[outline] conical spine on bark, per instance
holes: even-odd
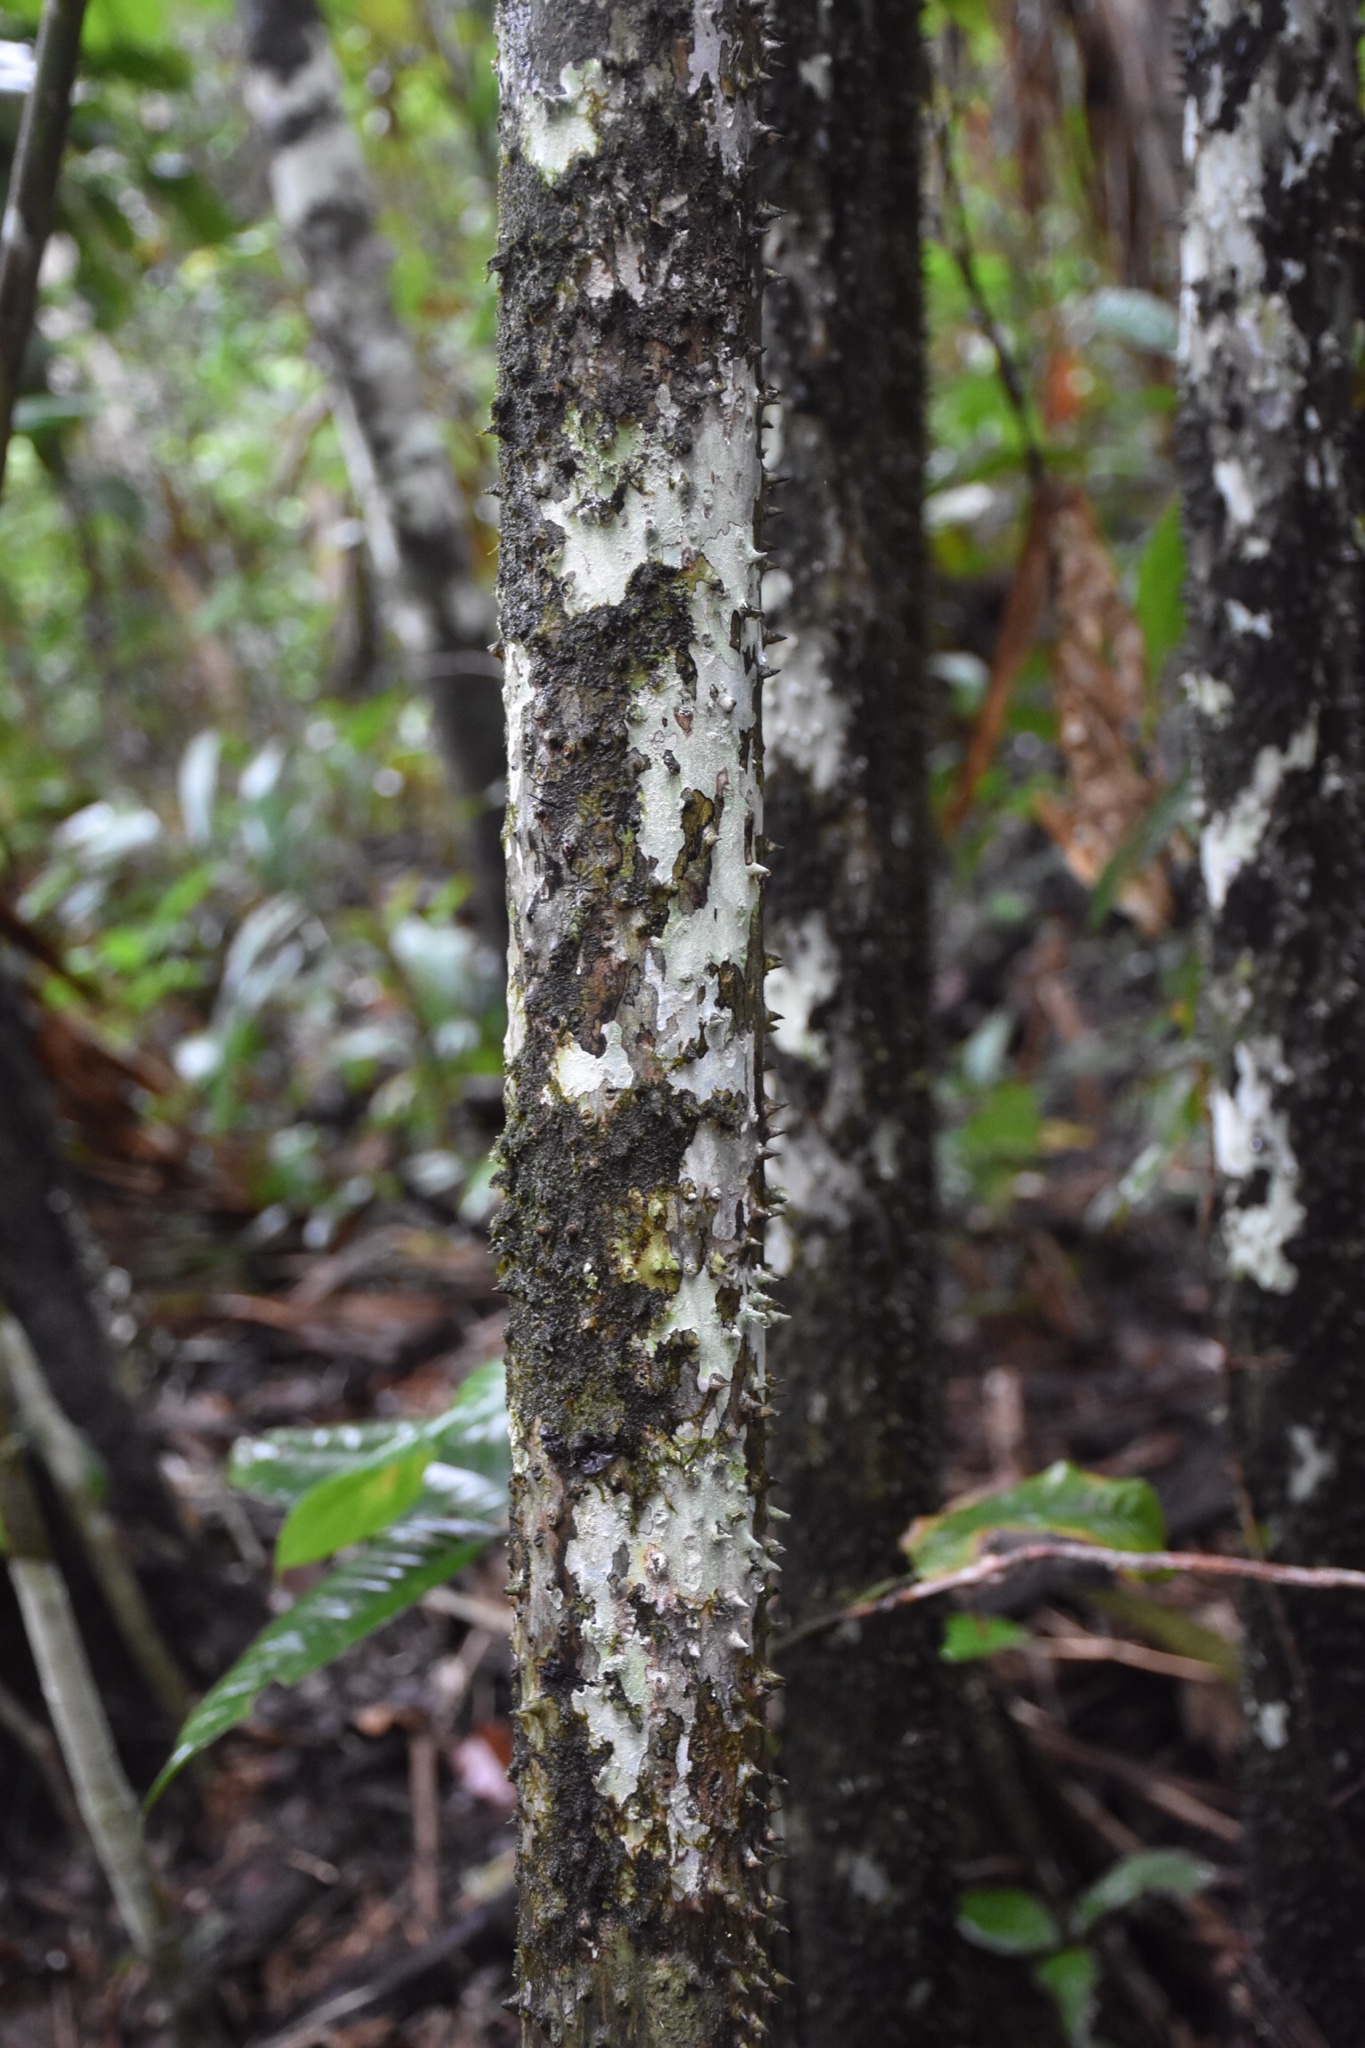
[[[1214,1055],[1212,1117],[1235,1433],[1254,1517],[1275,1556],[1295,1562],[1365,1565],[1365,730],[1362,724],[1361,476],[1353,407],[1353,356],[1361,313],[1361,127],[1352,11],[1323,0],[1250,9],[1201,0],[1188,20],[1186,138],[1190,193],[1183,253],[1183,421],[1191,638],[1186,678],[1202,784],[1201,862],[1209,911],[1207,1017]],[[1251,1886],[1263,1964],[1335,2048],[1358,2042],[1365,1974],[1365,1827],[1349,1800],[1365,1773],[1365,1618],[1354,1602],[1256,1593],[1247,1597],[1249,1744],[1244,1774]]]
[[[761,1609],[767,1560],[761,1497],[763,1380],[759,665],[758,243],[752,158],[760,22],[748,0],[646,0],[609,10],[578,0],[504,0],[499,23],[503,134],[499,428],[505,470],[500,588],[510,752],[507,854],[512,931],[502,1247],[512,1305],[508,1341],[519,1677],[517,1773],[521,1804],[520,2004],[529,2039],[706,2047],[757,2039],[768,1994],[764,1934]]]
[[[775,673],[765,692],[771,881],[768,905],[772,1069],[781,1107],[769,1171],[775,1198],[766,1244],[785,1320],[771,1337],[778,1406],[771,1457],[777,1497],[789,1510],[783,1608],[797,1628],[896,1570],[900,1535],[936,1498],[931,1245],[933,1189],[928,1030],[932,846],[927,806],[922,471],[924,383],[919,236],[921,59],[915,10],[890,0],[831,7],[822,0],[775,0],[768,16],[779,42],[766,95],[781,139],[763,164],[770,222],[765,371],[773,383],[764,458],[792,484],[764,528],[772,559],[764,590]],[[812,1638],[783,1657],[784,1873],[792,1927],[790,2033],[806,2048],[957,2043],[951,2012],[952,1900],[936,1624],[904,1614],[884,1624]]]

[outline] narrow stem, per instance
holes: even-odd
[[[180,1725],[194,1704],[191,1689],[157,1626],[138,1581],[124,1557],[114,1521],[98,1500],[93,1483],[95,1466],[92,1452],[56,1402],[24,1333],[12,1316],[0,1320],[0,1357],[8,1371],[24,1434],[29,1438],[62,1497],[101,1589],[132,1657],[152,1693]]]
[[[40,266],[53,221],[57,186],[76,71],[86,0],[45,0],[36,45],[34,82],[26,98],[0,229],[0,489],[3,481],[24,356],[34,316]]]
[[[73,1836],[79,1838],[81,1823],[57,1745],[47,1727],[25,1707],[18,1697],[5,1685],[0,1684],[0,1725],[27,1753],[44,1780],[54,1807]]]
[[[0,1525],[4,1531],[9,1572],[49,1712],[73,1786],[76,1802],[128,1933],[170,2003],[176,2048],[190,2048],[192,2020],[200,2046],[213,2039],[212,2021],[196,2005],[174,1930],[160,1895],[146,1847],[137,1800],[124,1772],[82,1641],[66,1583],[51,1556],[48,1532],[14,1424],[13,1397],[4,1355],[0,1353]]]

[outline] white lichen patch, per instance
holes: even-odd
[[[634,1077],[629,1054],[623,1042],[621,1024],[612,1020],[604,1029],[605,1050],[600,1054],[591,1054],[569,1036],[562,1040],[557,1050],[553,1067],[554,1080],[561,1094],[589,1114],[599,1114],[624,1090],[632,1086]]]
[[[817,631],[808,629],[773,648],[773,669],[764,697],[765,748],[776,765],[787,764],[808,779],[815,795],[826,795],[838,786],[844,770],[849,706],[836,688],[831,673],[831,655]]]
[[[509,641],[504,650],[503,689],[508,751],[507,801],[503,839],[508,874],[511,917],[509,940],[508,1021],[505,1039],[505,1065],[510,1077],[526,1041],[525,977],[522,968],[527,926],[534,918],[539,891],[538,865],[531,842],[525,799],[527,745],[534,704],[534,688],[530,656],[523,645]]]
[[[1324,17],[1292,16],[1286,40],[1308,44],[1307,61],[1282,75],[1295,78],[1298,90],[1287,101],[1282,95],[1281,74],[1272,71],[1253,80],[1230,123],[1225,119],[1220,68],[1212,65],[1204,100],[1187,102],[1185,140],[1192,192],[1182,244],[1181,354],[1191,395],[1206,410],[1213,478],[1242,557],[1252,561],[1265,555],[1278,508],[1300,469],[1289,429],[1302,398],[1310,357],[1309,344],[1283,291],[1269,289],[1265,249],[1269,194],[1297,183],[1339,136],[1341,83],[1313,49]],[[1332,484],[1330,451],[1324,447],[1313,483]],[[1240,394],[1235,408],[1224,402],[1229,390]]]
[[[683,453],[672,452],[665,436],[630,432],[605,452],[571,418],[566,429],[572,438],[577,472],[569,496],[545,502],[545,518],[564,533],[559,566],[566,608],[572,616],[622,602],[635,571],[651,562],[682,569],[703,556],[726,589],[746,582],[758,555],[753,543],[753,513],[757,479],[746,458],[745,440],[756,439],[757,394],[750,375],[735,374],[699,424],[692,446]]]
[[[784,1199],[791,1214],[800,1217],[804,1225],[823,1226],[835,1233],[848,1227],[862,1196],[862,1180],[856,1164],[836,1149],[816,1122],[807,1119],[788,1133],[777,1133],[772,1140],[769,1161],[769,1181],[775,1193]]]
[[[1203,829],[1200,846],[1201,867],[1211,908],[1215,913],[1222,910],[1234,878],[1255,855],[1270,824],[1283,781],[1290,772],[1309,769],[1316,761],[1318,738],[1317,718],[1313,713],[1284,750],[1269,745],[1258,752],[1250,783],[1227,809],[1213,817]]]
[[[1298,1271],[1285,1255],[1285,1246],[1299,1233],[1307,1214],[1297,1194],[1300,1171],[1291,1143],[1288,1116],[1274,1105],[1275,1087],[1291,1079],[1278,1038],[1266,1037],[1240,1042],[1234,1049],[1237,1078],[1234,1091],[1216,1090],[1211,1104],[1216,1167],[1232,1185],[1222,1227],[1228,1270],[1235,1276],[1248,1278],[1268,1292],[1288,1294],[1297,1283]],[[1241,1206],[1235,1206],[1237,1185],[1263,1174],[1268,1179],[1263,1199]]]
[[[1290,1713],[1288,1703],[1283,1701],[1265,1702],[1253,1711],[1251,1719],[1259,1740],[1266,1749],[1274,1752],[1282,1749],[1288,1744]]]
[[[775,1019],[771,1031],[772,1042],[782,1052],[821,1069],[829,1063],[829,1046],[825,1034],[812,1026],[813,1014],[834,996],[839,984],[840,960],[822,912],[814,909],[797,925],[780,927],[775,934],[775,942],[782,963],[768,971],[765,984],[765,1000]]]
[[[582,1603],[586,1680],[572,1698],[587,1722],[598,1790],[620,1809],[623,1837],[638,1847],[657,1804],[640,1793],[652,1758],[671,1763],[674,1776],[667,1803],[668,1852],[674,1889],[681,1895],[697,1892],[709,1833],[699,1788],[691,1781],[691,1742],[704,1686],[724,1716],[739,1719],[739,1675],[752,1650],[749,1621],[759,1595],[765,1553],[754,1528],[745,1467],[736,1453],[714,1446],[659,1471],[656,1490],[637,1512],[627,1497],[599,1484],[589,1488],[576,1504],[573,1535],[566,1549],[565,1570]]]
[[[1328,1479],[1336,1471],[1337,1459],[1335,1449],[1320,1443],[1312,1429],[1302,1425],[1294,1425],[1289,1430],[1290,1458],[1288,1493],[1292,1503],[1302,1505],[1312,1498],[1324,1480]]]
[[[520,143],[524,155],[550,184],[562,177],[576,160],[596,155],[600,144],[599,123],[607,100],[601,63],[595,58],[577,66],[566,66],[561,73],[559,95],[526,94],[521,101]]]
[[[693,37],[688,60],[691,91],[707,96],[711,137],[727,169],[734,170],[749,159],[754,129],[754,108],[751,94],[736,92],[732,71],[737,52],[723,25],[725,9],[722,0],[693,0]]]

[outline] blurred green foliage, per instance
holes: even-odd
[[[0,889],[101,993],[95,1019],[107,1039],[164,1054],[179,1082],[151,1112],[244,1142],[248,1199],[308,1217],[321,1244],[348,1210],[401,1187],[487,1209],[486,1132],[460,1106],[497,1085],[502,973],[461,923],[455,823],[424,702],[413,695],[384,629],[296,268],[273,223],[261,156],[240,103],[234,14],[209,0],[92,0],[61,209],[0,524]],[[467,499],[478,558],[490,577],[494,539],[490,441],[496,92],[486,11],[429,0],[361,0],[336,11],[334,36],[351,114],[365,139],[395,257],[395,281]],[[5,8],[0,36],[31,36],[37,6]],[[20,102],[0,97],[0,149],[12,144]],[[43,993],[55,1005],[77,1000],[55,979]]]
[[[486,1114],[499,1066],[501,969],[467,935],[453,817],[425,711],[386,636],[297,270],[275,227],[259,149],[240,104],[237,31],[229,0],[92,0],[80,97],[0,533],[0,886],[100,990],[99,1027],[114,1043],[162,1054],[178,1080],[150,1113],[192,1126],[209,1146],[231,1141],[245,1199],[295,1217],[323,1245],[358,1207],[403,1189],[480,1219],[490,1205]],[[1141,279],[1095,198],[1101,184],[1076,64],[1058,61],[1055,105],[1031,171],[1011,73],[1018,36],[1007,0],[936,0],[926,14],[933,64],[926,269],[932,390],[927,516],[938,586],[934,790],[941,802],[955,782],[982,700],[999,612],[1022,539],[1034,447],[1053,474],[1084,479],[1146,638],[1151,701],[1173,788],[1101,879],[1090,906],[1095,959],[1138,955],[1113,902],[1126,876],[1188,811],[1160,690],[1181,635],[1181,550],[1170,443],[1174,391],[1170,248],[1157,239]],[[490,7],[447,0],[349,0],[331,15],[349,112],[365,142],[395,258],[394,280],[465,495],[478,563],[490,579],[495,545],[494,449],[486,433],[493,378],[496,103]],[[1088,1142],[1073,1096],[1084,1067],[1118,1102],[1117,1146],[1099,1220],[1191,1183],[1202,1082],[1193,1030],[1193,957],[1185,919],[1153,945],[1119,1028],[1038,1061],[1008,985],[961,1004],[946,1030],[944,1185],[951,1203],[1006,1206],[1048,1158]],[[1064,793],[1046,629],[1013,688],[1000,748],[948,853],[951,948],[1018,951],[1074,885],[1033,819],[1039,793]],[[0,36],[31,36],[38,0],[4,0]],[[19,102],[0,94],[0,156],[12,145]],[[992,335],[1004,343],[1023,402],[1010,399]],[[54,980],[47,1001],[78,1001]]]

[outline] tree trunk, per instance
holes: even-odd
[[[767,188],[780,213],[769,233],[768,376],[780,395],[766,458],[781,476],[764,597],[770,624],[781,630],[765,704],[768,820],[773,852],[768,918],[775,1128],[770,1180],[783,1201],[767,1238],[785,1321],[771,1343],[778,1412],[771,1459],[777,1496],[789,1514],[783,1609],[797,1626],[898,1570],[897,1538],[937,1500],[932,1298],[933,1185],[929,1039],[931,834],[926,799],[925,569],[920,515],[924,398],[920,279],[920,53],[916,12],[894,0],[779,0],[770,17],[779,43],[769,116],[780,135]],[[906,1611],[797,1645],[783,1662],[784,1886],[792,1928],[790,2032],[806,2048],[949,2042],[953,1908],[936,1620]]]
[[[1362,504],[1353,414],[1353,348],[1360,311],[1361,141],[1353,15],[1335,4],[1268,5],[1258,13],[1201,0],[1189,23],[1187,129],[1192,194],[1184,248],[1184,454],[1190,558],[1191,696],[1202,779],[1201,859],[1209,909],[1208,1019],[1215,1050],[1213,1125],[1236,1434],[1255,1521],[1276,1558],[1365,1567],[1365,734],[1361,727],[1362,575],[1356,524]],[[1332,2048],[1359,2042],[1365,1971],[1365,1611],[1343,1598],[1248,1598],[1250,1731],[1244,1781],[1253,1907],[1265,1968],[1311,2015]]]
[[[760,845],[757,363],[759,279],[753,170],[759,17],[750,0],[633,0],[608,12],[587,0],[504,0],[500,19],[503,139],[499,430],[505,467],[501,602],[510,743],[508,854],[513,939],[504,1173],[519,1671],[520,1999],[528,2041],[735,2045],[754,2040],[764,2000],[761,1756],[765,1678],[758,1636],[766,1556],[761,1495],[763,1382]]]
[[[308,313],[333,365],[338,394],[337,423],[380,576],[393,590],[392,625],[416,675],[430,690],[442,750],[460,802],[463,835],[481,927],[500,948],[506,936],[499,786],[506,773],[497,661],[489,654],[493,608],[473,579],[460,492],[437,421],[422,404],[419,367],[410,336],[393,311],[390,253],[376,226],[376,201],[357,137],[343,113],[340,79],[317,0],[243,0],[247,52],[246,101],[270,147],[271,185],[280,222],[297,248],[308,278]]]

